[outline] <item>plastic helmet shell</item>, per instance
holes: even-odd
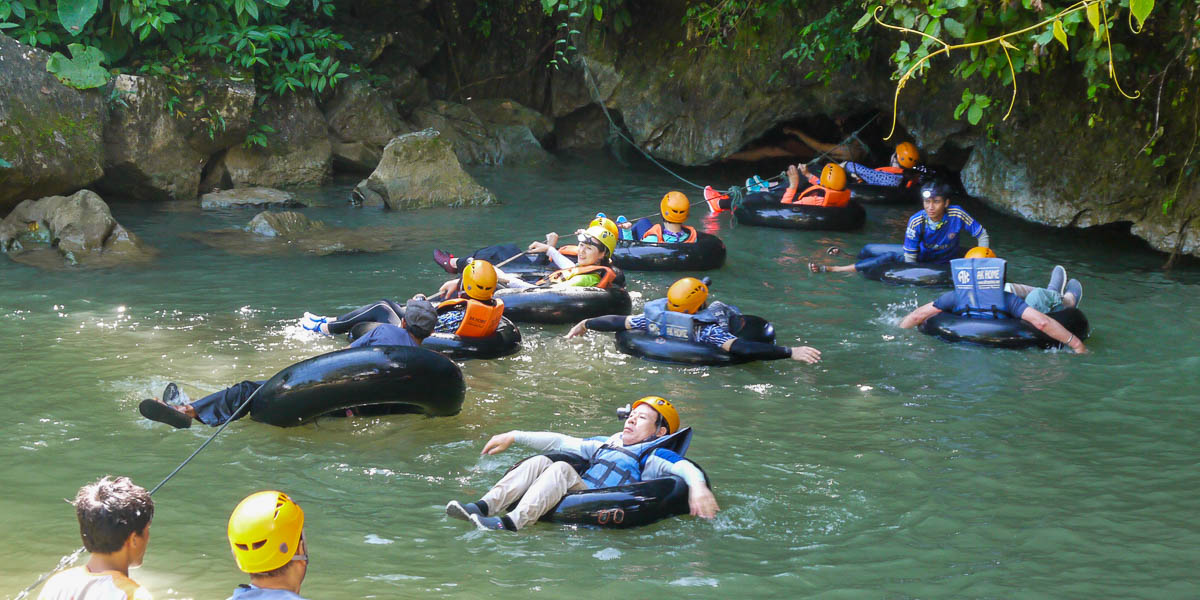
[[[997,258],[996,254],[992,249],[985,247],[975,247],[966,252],[965,258]]]
[[[667,299],[667,306],[668,310],[690,314],[696,313],[704,304],[708,295],[708,286],[700,280],[692,277],[687,277],[677,281],[668,288]]]
[[[603,227],[615,236],[619,236],[619,232],[618,227],[614,221],[605,217],[598,216],[588,224],[588,228],[599,226]]]
[[[607,256],[611,256],[616,247],[617,237],[613,232],[601,225],[590,226],[586,231],[584,235],[593,240],[580,240],[583,241],[598,241],[607,251]]]
[[[495,290],[497,282],[497,275],[494,267],[489,261],[474,259],[462,271],[462,288],[466,295],[476,300],[485,301],[491,299]]]
[[[896,146],[895,152],[897,160],[901,167],[906,168],[913,168],[919,163],[920,157],[919,152],[914,144],[910,142],[904,142]]]
[[[821,170],[820,181],[821,185],[830,189],[840,191],[845,189],[847,181],[847,177],[844,168],[835,163],[829,163]]]
[[[666,221],[672,223],[684,223],[689,216],[690,204],[687,198],[683,193],[676,191],[671,191],[662,198],[660,205],[660,210],[662,218]]]
[[[672,434],[678,431],[681,423],[678,412],[670,401],[658,396],[647,396],[638,400],[632,404],[631,409],[635,409],[642,404],[646,404],[652,408],[665,419],[668,425],[668,434]]]
[[[240,570],[247,573],[261,573],[277,569],[289,563],[298,551],[304,524],[304,514],[301,508],[284,493],[277,491],[263,491],[252,494],[240,502],[231,514],[228,525],[227,534],[235,560]]]

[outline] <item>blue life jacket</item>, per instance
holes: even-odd
[[[606,443],[599,448],[587,461],[588,465],[580,477],[589,489],[613,487],[641,481],[641,473],[649,457],[657,450],[669,450],[680,457],[685,453],[690,442],[692,431],[689,426],[673,434],[652,439],[641,443],[628,446],[616,446]],[[608,437],[588,438],[595,441],[607,441]]]
[[[668,310],[666,297],[646,303],[643,314],[648,321],[647,331],[652,335],[691,341],[696,341],[696,333],[701,325],[710,324],[719,324],[727,328],[730,316],[742,314],[736,307],[716,301],[712,302],[708,307],[694,314],[690,314]]]
[[[1004,292],[1006,260],[998,258],[951,259],[951,274],[955,289],[955,300],[954,313],[963,316],[984,319],[998,319],[1015,317],[1007,313]]]

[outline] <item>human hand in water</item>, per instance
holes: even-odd
[[[587,331],[586,324],[586,320],[582,320],[572,327],[570,331],[566,334],[565,338],[573,338],[582,335]]]
[[[714,517],[719,508],[714,496],[709,488],[706,486],[698,486],[689,488],[689,496],[688,500],[691,515],[709,519]]]
[[[504,451],[510,447],[515,440],[515,435],[511,432],[495,435],[486,443],[480,455],[493,455]]]
[[[821,353],[820,351],[814,348],[805,346],[791,347],[791,359],[793,360],[802,361],[810,364],[814,364],[820,361]]]
[[[795,165],[793,165],[788,167],[787,174],[790,188],[795,188],[799,186],[800,180],[800,174]],[[807,166],[801,165],[805,169],[805,173],[807,176]]]

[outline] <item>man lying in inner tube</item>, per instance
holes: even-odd
[[[962,257],[967,250],[958,244],[964,231],[976,238],[976,245],[985,248],[991,245],[987,231],[960,206],[949,204],[948,198],[953,192],[948,184],[938,181],[923,184],[921,192],[924,209],[910,217],[907,225],[903,244],[866,244],[858,256],[859,260],[855,264],[828,266],[809,262],[809,268],[813,273],[863,271],[877,266],[895,262],[941,264],[947,263],[952,259]]]
[[[1076,353],[1086,353],[1086,348],[1081,340],[1056,321],[1028,304],[1016,293],[1005,290],[1004,281],[1005,261],[999,258],[988,248],[976,247],[971,250],[964,259],[957,259],[952,262],[954,272],[966,271],[955,278],[955,290],[945,293],[936,300],[916,309],[904,317],[900,324],[900,328],[913,328],[943,311],[971,318],[986,319],[1021,319],[1054,340],[1068,346]],[[1078,280],[1072,280],[1069,302],[1076,305],[1082,293]],[[1028,290],[1034,290],[1029,286],[1020,286]],[[1053,276],[1051,286],[1055,285]]]
[[[809,173],[807,165],[802,163],[798,171],[796,166],[790,166],[788,170],[789,185],[780,203],[818,206],[837,207],[846,206],[850,200],[850,193],[846,188],[847,179],[845,170],[840,166],[834,163],[827,164],[823,167],[819,178]],[[806,177],[811,186],[797,195],[799,187],[801,173]]]
[[[671,285],[665,298],[647,302],[644,313],[639,315],[611,315],[579,321],[567,334],[567,338],[577,337],[589,330],[609,332],[638,329],[658,335],[709,344],[740,357],[753,360],[771,360],[788,358],[812,364],[820,361],[821,351],[808,346],[787,347],[766,343],[741,340],[728,330],[729,306],[717,301],[706,307],[708,288],[703,281],[687,276]]]
[[[620,238],[626,240],[637,240],[650,243],[694,243],[698,236],[697,231],[692,227],[684,225],[690,214],[690,204],[687,196],[678,191],[671,191],[662,198],[660,205],[661,223],[654,223],[648,218],[642,218],[632,224],[619,217],[616,222],[621,229]]]
[[[885,167],[871,168],[856,162],[850,161],[843,162],[842,166],[848,174],[869,185],[893,187],[912,187],[921,183],[922,177],[928,174],[928,170],[925,166],[920,164],[920,155],[915,145],[910,142],[904,142],[897,145],[895,151],[891,157],[889,166]]]
[[[503,317],[504,303],[493,296],[497,283],[496,269],[487,261],[479,259],[469,259],[459,279],[459,291],[452,297],[439,303],[436,308],[437,322],[433,333],[449,333],[464,337],[482,338],[492,336]],[[306,312],[302,324],[302,328],[328,335],[340,335],[351,331],[356,324],[364,322],[376,322],[397,325],[402,324],[404,311],[393,301],[385,299],[372,304],[360,307],[335,318],[314,315]],[[424,299],[424,295],[416,295],[415,299]]]
[[[663,446],[680,428],[680,418],[672,403],[660,397],[648,396],[635,402],[621,432],[610,436],[585,439],[549,432],[512,431],[494,436],[485,445],[481,454],[490,455],[501,453],[517,441],[538,451],[577,455],[587,466],[580,473],[567,461],[554,462],[544,456],[537,456],[524,461],[511,470],[479,500],[465,504],[453,500],[446,505],[446,515],[473,522],[479,529],[517,531],[534,522],[556,506],[569,491],[613,487],[639,481],[676,476],[688,482],[690,514],[711,519],[719,509],[703,473],[695,464]],[[505,516],[497,515],[519,499],[517,506]]]
[[[204,397],[194,402],[172,382],[165,387],[161,399],[145,399],[139,405],[139,412],[148,419],[168,424],[178,428],[190,428],[193,419],[211,426],[219,426],[227,421],[241,419],[246,413],[234,414],[235,410],[267,381],[247,380]],[[380,326],[350,344],[349,348],[372,346],[406,346],[419,347],[422,341],[431,334],[437,322],[436,310],[428,300],[413,298],[406,303],[404,314],[398,325],[386,324]]]

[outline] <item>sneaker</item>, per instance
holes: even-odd
[[[1048,289],[1062,295],[1064,292],[1064,288],[1067,281],[1067,275],[1064,267],[1057,265],[1053,268],[1047,288]]]
[[[507,531],[517,531],[509,526],[504,517],[489,517],[472,514],[468,519],[475,524],[478,529],[484,530]]]
[[[463,504],[457,501],[450,501],[445,508],[447,516],[470,522],[472,516],[484,516],[475,503],[471,503]]]
[[[711,213],[717,213],[725,210],[721,205],[721,200],[728,200],[728,195],[722,193],[707,185],[704,190],[704,197]]]
[[[190,403],[190,398],[178,388],[177,383],[169,382],[162,392],[162,402],[170,406],[180,406]]]
[[[434,249],[433,254],[434,261],[448,273],[453,274],[457,274],[458,270],[454,263],[455,257],[451,254],[439,249]]]
[[[1079,307],[1081,303],[1083,290],[1081,282],[1076,279],[1070,279],[1066,284],[1063,294],[1072,294],[1075,299],[1075,308]]]
[[[192,418],[175,408],[162,402],[152,399],[145,399],[139,405],[139,411],[141,415],[150,420],[167,424],[178,429],[190,428],[192,422]]]
[[[754,175],[746,180],[745,185],[747,189],[747,193],[763,192],[768,191],[770,187],[769,184],[758,175]]]

